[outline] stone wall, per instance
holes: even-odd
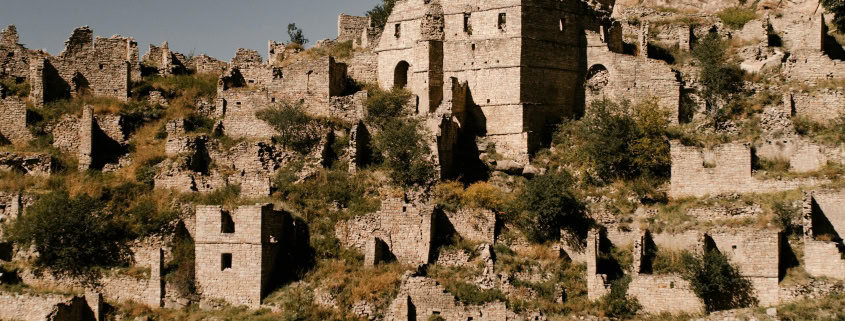
[[[364,250],[373,238],[377,239],[386,244],[390,252],[399,261],[405,264],[423,264],[430,263],[432,259],[432,243],[434,231],[434,207],[429,205],[422,205],[406,204],[400,199],[382,200],[382,207],[378,212],[340,222],[335,227],[336,235],[343,245]]]
[[[354,45],[361,46],[363,32],[369,27],[370,21],[369,17],[363,16],[352,16],[344,14],[340,14],[338,18],[338,35],[336,39],[337,42],[352,41]]]
[[[674,313],[686,312],[687,313],[694,313],[703,311],[704,305],[694,292],[691,289],[689,282],[684,280],[680,276],[672,275],[658,275],[640,274],[633,277],[628,289],[628,295],[635,297],[642,306],[644,311],[650,313],[661,313],[665,312]]]
[[[76,296],[70,296],[54,294],[44,294],[40,295],[32,294],[0,293],[0,319],[5,320],[28,321],[96,321],[94,313],[87,303],[85,298]]]
[[[418,277],[405,275],[399,293],[387,310],[385,320],[391,321],[418,320],[427,320],[432,316],[437,315],[446,320],[524,320],[528,319],[508,310],[504,302],[495,302],[480,306],[466,306],[456,301],[455,297],[446,291],[444,287],[434,280],[424,277]],[[540,320],[539,317],[532,320]]]
[[[462,209],[455,212],[445,211],[446,215],[456,232],[463,238],[476,242],[494,244],[495,242],[496,216],[494,212],[484,209]]]
[[[13,143],[18,144],[27,142],[33,138],[26,126],[26,103],[21,99],[17,97],[4,97],[2,86],[0,88],[0,136],[4,137]]]
[[[610,285],[607,278],[607,275],[598,273],[598,257],[600,253],[601,233],[597,230],[593,229],[588,232],[587,241],[586,252],[585,256],[587,269],[586,273],[587,285],[587,292],[589,300],[593,301],[597,300],[610,292]]]
[[[804,268],[811,276],[845,279],[845,247],[842,242],[842,237],[845,233],[845,192],[839,191],[817,191],[805,193],[803,209],[804,246]]]
[[[686,146],[676,141],[671,141],[671,158],[672,159],[670,197],[676,198],[691,196],[697,197],[730,193],[763,193],[795,189],[804,186],[810,186],[820,183],[812,179],[776,180],[759,180],[752,177],[751,166],[751,150],[749,145],[734,143],[720,145],[710,149]]]
[[[259,306],[264,295],[269,291],[268,283],[275,270],[277,253],[282,244],[291,245],[283,242],[286,237],[285,225],[289,224],[290,217],[274,210],[271,204],[253,206],[242,206],[231,212],[223,210],[220,206],[198,206],[196,212],[196,281],[203,300],[220,299],[236,305],[245,305],[255,308]]]
[[[752,282],[754,293],[761,306],[769,306],[777,304],[779,300],[778,296],[779,290],[778,284],[780,256],[780,239],[778,231],[743,228],[716,232],[711,232],[707,234],[715,244],[718,250],[729,258],[732,263],[738,266],[741,274]]]
[[[0,152],[0,171],[14,171],[33,176],[49,176],[52,172],[52,157],[48,154],[21,154],[6,152]]]
[[[219,75],[223,73],[228,67],[228,63],[219,60],[213,57],[203,54],[198,56],[192,57],[186,64],[188,68],[193,69],[196,73],[203,74],[214,74]]]
[[[49,55],[42,51],[35,51],[29,50],[19,43],[19,38],[17,30],[14,25],[9,25],[0,32],[0,77],[8,77],[16,79],[24,79],[29,78],[30,68],[30,62],[37,60]]]
[[[378,56],[374,53],[367,51],[362,52],[355,52],[352,57],[345,61],[348,67],[347,71],[349,77],[355,80],[356,82],[361,83],[377,84],[378,80],[377,72],[378,70]]]
[[[143,65],[150,70],[145,71],[147,74],[152,73],[164,76],[182,73],[186,72],[186,65],[187,61],[183,61],[183,56],[171,51],[167,42],[164,42],[160,47],[150,43],[148,52],[143,56],[142,61]],[[209,59],[202,59],[207,63],[214,63]]]
[[[792,92],[784,95],[784,105],[787,113],[791,113],[791,115],[805,117],[811,120],[821,123],[826,123],[839,117],[845,114],[845,94],[842,90],[828,89],[811,92]]]

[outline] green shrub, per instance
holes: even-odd
[[[154,105],[147,102],[130,101],[121,108],[120,115],[123,117],[122,122],[124,129],[131,133],[145,124],[152,121],[157,120],[163,117],[167,109],[159,105]]]
[[[728,61],[726,45],[717,33],[710,33],[699,41],[693,49],[692,54],[699,63],[700,71],[699,78],[702,88],[697,94],[709,104],[711,114],[716,115],[716,111],[720,111],[719,106],[722,102],[730,101],[733,96],[743,91],[744,80],[743,79],[744,73],[741,68],[737,65]],[[731,116],[723,111],[722,117]]]
[[[754,10],[749,8],[732,7],[724,9],[717,14],[724,24],[733,29],[742,29],[745,24],[750,21],[757,18],[757,15]]]
[[[371,20],[373,25],[378,28],[384,28],[391,13],[395,4],[396,0],[384,0],[383,3],[376,5],[373,9],[369,10],[366,14]]]
[[[619,279],[613,281],[611,285],[611,292],[602,298],[602,306],[605,313],[608,316],[617,318],[628,319],[634,317],[641,307],[636,298],[627,295],[628,287],[631,281],[631,277],[627,275]]]
[[[10,240],[22,247],[33,246],[39,254],[34,261],[37,266],[50,269],[54,274],[69,276],[82,276],[94,266],[114,266],[120,262],[121,255],[125,252],[120,242],[123,237],[120,227],[100,217],[105,204],[86,195],[70,197],[67,192],[59,191],[45,195],[27,209],[26,213],[13,222],[8,232]]]
[[[192,75],[173,75],[164,77],[158,76],[145,77],[141,82],[134,83],[131,89],[131,93],[134,98],[139,99],[149,94],[149,92],[155,90],[162,91],[164,96],[168,98],[174,98],[180,96],[188,96],[195,97],[212,98],[216,97],[218,76],[211,74],[194,74]]]
[[[180,231],[174,235],[172,243],[172,258],[165,266],[165,278],[168,284],[173,285],[176,290],[183,295],[190,295],[196,293],[195,271],[195,245],[193,240],[187,233],[187,231]]]
[[[781,228],[784,233],[788,234],[799,234],[801,227],[794,223],[800,218],[800,208],[791,202],[783,200],[775,200],[772,204],[772,210],[775,216],[774,219],[777,226]]]
[[[394,88],[389,91],[386,91],[379,88],[368,88],[369,97],[366,102],[367,113],[366,120],[369,123],[381,126],[393,119],[409,115],[407,104],[413,95],[408,91],[403,89]]]
[[[509,216],[524,231],[530,239],[536,242],[541,242],[559,239],[560,228],[580,233],[586,230],[588,222],[584,215],[584,207],[571,191],[573,187],[573,178],[567,172],[552,172],[536,177],[528,182],[519,192]]]
[[[746,307],[756,304],[756,300],[753,296],[753,290],[751,282],[743,277],[737,267],[729,262],[728,257],[715,249],[709,249],[700,254],[688,255],[684,257],[684,272],[681,276],[690,283],[692,289],[703,302],[708,312]]]
[[[448,292],[455,296],[458,301],[468,305],[481,305],[492,302],[498,301],[507,302],[507,298],[499,289],[489,289],[485,290],[480,288],[476,285],[470,283],[460,282],[450,282],[445,285]]]
[[[289,36],[291,43],[295,43],[301,45],[305,45],[309,40],[305,38],[304,34],[301,28],[297,27],[295,23],[289,23],[287,27],[287,32]]]
[[[834,14],[833,20],[831,21],[836,28],[839,33],[845,33],[845,2],[838,0],[820,0],[821,5],[829,12]]]
[[[415,119],[408,118],[406,119],[395,119],[386,123],[380,132],[375,135],[373,142],[373,150],[379,152],[384,164],[390,171],[389,175],[393,182],[403,186],[426,185],[433,181],[437,176],[435,165],[431,158],[431,152],[428,145],[424,140],[420,122]]]
[[[156,169],[155,166],[160,163],[164,160],[164,156],[161,156],[146,160],[140,166],[136,167],[134,174],[136,182],[149,186],[153,187],[156,173]]]
[[[20,82],[14,79],[10,78],[0,78],[0,87],[5,87],[5,95],[9,96],[28,97],[30,92],[30,84],[26,81],[22,81]]]
[[[426,320],[429,321],[445,321],[445,319],[439,315],[432,315]]]
[[[291,104],[286,102],[257,112],[256,116],[260,119],[265,121],[280,134],[273,139],[285,147],[306,155],[319,143],[321,138],[319,133],[317,121],[305,112],[302,103]]]

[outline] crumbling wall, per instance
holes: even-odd
[[[196,280],[203,300],[220,299],[236,305],[245,305],[255,308],[259,306],[264,295],[267,291],[268,282],[274,271],[275,257],[282,239],[287,218],[280,213],[273,211],[273,206],[269,204],[260,204],[253,206],[241,206],[231,213],[218,206],[198,206],[196,212]]]
[[[778,282],[780,262],[780,239],[778,231],[743,228],[744,229],[733,229],[716,232],[711,232],[707,234],[715,244],[718,250],[727,256],[733,264],[737,265],[742,276],[750,280],[756,297],[762,306],[769,306],[779,303],[778,295],[779,291]]]
[[[427,320],[432,316],[436,315],[446,320],[527,320],[508,310],[504,302],[495,302],[480,306],[467,306],[457,302],[454,296],[448,293],[442,285],[438,284],[435,280],[424,277],[417,277],[405,275],[399,293],[388,308],[385,319],[389,321],[420,320]]]
[[[587,110],[592,102],[604,98],[619,100],[626,99],[635,103],[650,99],[656,99],[659,106],[670,112],[670,119],[674,122],[678,122],[681,87],[677,74],[664,62],[647,58],[647,53],[643,52],[637,57],[614,52],[610,50],[607,43],[596,33],[588,32],[587,37],[589,45],[587,51],[587,70],[585,78],[585,106]],[[641,51],[648,46],[647,27],[641,33]]]
[[[794,116],[801,116],[820,123],[826,123],[839,117],[845,114],[845,94],[842,90],[830,89],[826,89],[810,93],[804,92],[792,92],[784,95],[784,102],[785,112],[789,113]]]
[[[213,57],[203,54],[193,57],[186,63],[187,67],[193,69],[196,73],[203,74],[221,74],[227,69],[228,65],[225,61],[221,61]]]
[[[697,147],[683,146],[680,142],[672,141],[670,150],[672,163],[669,196],[675,198],[690,196],[699,197],[707,195],[715,195],[729,193],[763,193],[795,189],[804,186],[810,186],[820,183],[812,179],[774,180],[759,180],[752,177],[751,166],[751,150],[749,145],[735,143],[723,144],[707,150]]]
[[[638,302],[642,305],[643,311],[651,313],[661,313],[665,312],[674,313],[686,312],[687,313],[694,313],[702,311],[704,306],[701,301],[691,289],[689,282],[676,275],[658,275],[640,274],[634,277],[628,287],[628,294],[636,298]]]
[[[363,32],[369,27],[370,21],[369,17],[363,16],[352,16],[344,14],[340,14],[338,18],[338,35],[336,39],[337,42],[352,41],[354,45],[361,46]]]
[[[30,63],[50,55],[42,51],[32,51],[27,49],[19,43],[19,38],[17,30],[14,25],[9,25],[0,32],[0,77],[10,77],[17,80],[29,78],[30,70]]]
[[[17,97],[5,97],[3,93],[3,88],[0,86],[0,136],[4,137],[13,143],[23,143],[27,142],[33,138],[26,126],[26,103],[21,99]]]
[[[587,241],[586,252],[585,256],[587,269],[586,273],[587,283],[587,289],[588,299],[592,301],[597,300],[610,292],[610,286],[606,274],[598,274],[598,258],[600,251],[599,247],[601,242],[601,233],[597,230],[593,229],[588,232]]]
[[[153,73],[163,76],[182,73],[186,72],[186,62],[184,56],[170,51],[168,43],[164,42],[160,47],[150,44],[148,52],[142,57],[142,64],[147,68],[146,73],[149,74]]]
[[[382,201],[382,208],[377,212],[338,223],[335,229],[336,235],[343,245],[364,250],[372,238],[377,238],[386,244],[390,251],[397,260],[406,264],[425,264],[431,261],[433,233],[434,207],[429,205],[421,205],[407,204],[400,199],[390,199]]]
[[[349,77],[360,83],[377,84],[378,80],[377,70],[378,72],[378,57],[375,53],[369,52],[355,52],[351,58],[346,61],[348,68],[347,72]]]
[[[845,198],[845,192],[839,191],[818,191],[805,193],[802,216],[804,232],[804,268],[810,275],[818,277],[828,277],[840,279],[845,279],[845,259],[843,255],[845,248],[842,243],[842,237],[845,232]]]
[[[447,211],[445,213],[454,230],[463,238],[477,242],[491,244],[495,243],[496,216],[494,212],[484,209],[461,209],[455,212]]]
[[[21,154],[6,152],[0,152],[0,170],[5,171],[14,171],[35,176],[49,176],[52,171],[52,157],[48,154]]]
[[[0,319],[7,320],[32,321],[95,321],[94,315],[84,297],[59,295],[55,294],[47,295],[38,295],[7,293],[2,293],[0,296]]]

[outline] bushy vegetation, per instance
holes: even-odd
[[[698,41],[692,52],[700,67],[699,81],[702,88],[698,95],[707,102],[710,114],[716,119],[726,117],[726,111],[720,108],[724,103],[729,101],[743,90],[743,72],[736,63],[731,62],[728,57],[727,46],[717,33],[710,33]]]
[[[366,13],[367,16],[370,17],[373,25],[378,28],[384,28],[391,13],[395,4],[396,0],[383,0],[383,3],[377,5]]]
[[[26,81],[18,81],[12,78],[0,77],[0,87],[5,88],[5,94],[8,96],[16,96],[24,98],[29,96],[30,90],[30,84]]]
[[[684,260],[684,272],[682,276],[685,280],[689,281],[692,289],[703,302],[708,312],[746,307],[756,304],[756,300],[753,295],[753,290],[751,282],[740,274],[739,268],[732,264],[725,255],[715,249],[708,249],[702,253],[686,256]]]
[[[839,33],[845,33],[845,3],[841,0],[819,0],[820,4],[829,12],[834,14],[833,20],[831,21],[836,28]]]
[[[381,162],[389,171],[389,175],[394,183],[408,187],[430,184],[437,175],[429,145],[425,140],[423,125],[418,118],[410,117],[407,104],[411,96],[409,92],[402,89],[395,89],[388,91],[372,89],[366,103],[367,109],[367,120],[376,127],[371,147],[373,154],[372,159],[376,162]]]
[[[596,175],[597,180],[607,182],[620,179],[627,180],[639,178],[658,179],[668,178],[670,165],[668,136],[669,122],[669,115],[659,107],[655,101],[648,101],[631,107],[627,102],[619,103],[604,99],[590,104],[588,115],[581,120],[567,123],[561,126],[555,138],[554,145],[572,148],[561,155],[554,155],[561,164],[585,169]]]
[[[793,118],[793,123],[796,131],[799,135],[811,137],[812,138],[827,145],[837,145],[845,143],[845,115],[842,115],[826,124],[814,121],[805,117],[798,116]]]
[[[627,295],[628,287],[631,281],[631,277],[626,275],[626,276],[613,281],[611,285],[611,289],[610,293],[603,297],[602,300],[603,309],[607,316],[625,319],[633,317],[638,312],[641,307],[636,298]]]
[[[297,44],[303,47],[309,40],[305,38],[302,28],[297,27],[295,23],[290,23],[287,27],[287,32],[291,43]]]
[[[539,242],[559,239],[560,228],[576,232],[576,236],[584,233],[590,225],[584,213],[584,207],[571,190],[574,182],[572,176],[565,171],[547,173],[530,180],[518,194],[514,207],[507,217],[517,224],[524,231],[531,240]]]
[[[320,141],[320,126],[317,120],[305,112],[302,103],[291,103],[285,102],[257,112],[256,114],[258,118],[266,122],[276,130],[279,134],[273,139],[285,148],[289,148],[302,154],[308,154]]]
[[[752,20],[757,18],[757,15],[753,9],[747,8],[735,7],[731,7],[722,10],[716,15],[721,19],[724,24],[733,29],[742,29],[745,24]]]

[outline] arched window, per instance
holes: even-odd
[[[400,61],[396,67],[394,73],[394,87],[405,88],[408,82],[408,78],[409,64],[405,61]]]

